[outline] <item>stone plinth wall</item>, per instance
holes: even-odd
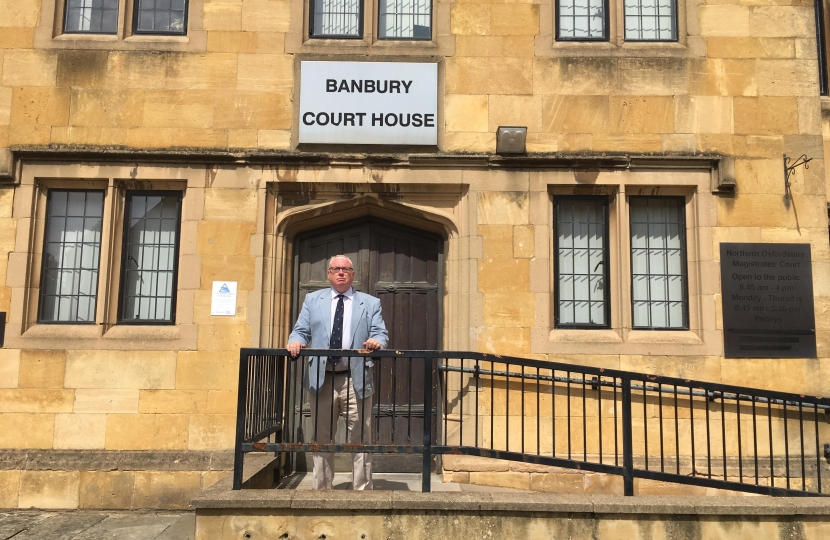
[[[638,497],[504,493],[443,492],[426,494],[406,492],[353,492],[231,491],[221,482],[192,501],[197,513],[196,540],[266,539],[307,540],[326,538],[359,538],[365,540],[397,540],[431,538],[495,538],[627,540],[662,538],[669,540],[688,540],[750,538],[757,540],[818,540],[830,535],[829,507],[825,499],[793,499],[642,496]]]

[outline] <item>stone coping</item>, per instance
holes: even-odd
[[[682,515],[809,516],[830,516],[830,497],[788,497],[776,498],[760,496],[744,497],[664,496],[572,495],[530,492],[526,493],[446,492],[425,493],[402,491],[299,491],[283,489],[245,489],[233,492],[228,478],[201,492],[192,502],[191,507],[197,510],[301,510],[309,512],[397,510],[404,511],[504,512],[581,514]]]
[[[224,471],[233,469],[233,451],[127,451],[105,450],[52,450],[24,449],[22,450],[0,450],[0,470],[80,470],[127,471],[131,470],[144,471]]]

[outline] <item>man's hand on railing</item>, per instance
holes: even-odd
[[[364,349],[368,351],[375,350],[377,350],[381,348],[381,343],[376,340],[372,338],[368,338],[363,344]]]
[[[287,349],[290,355],[296,357],[299,353],[301,349],[306,347],[306,345],[297,341],[290,342],[286,345],[286,349]]]

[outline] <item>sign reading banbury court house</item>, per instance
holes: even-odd
[[[332,144],[433,145],[437,145],[437,63],[339,62],[303,61],[301,65],[300,90],[299,143]]]
[[[755,357],[816,357],[815,319],[810,244],[722,243],[720,247],[723,319],[725,356],[734,358]]]

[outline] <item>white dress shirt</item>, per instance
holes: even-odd
[[[354,290],[350,287],[348,291],[342,293],[344,297],[344,306],[342,336],[342,349],[350,349],[352,336],[351,331],[351,323],[353,299],[354,295]],[[331,302],[330,325],[329,329],[333,327],[334,319],[338,300],[337,296],[341,294],[331,287]],[[334,369],[339,371],[347,368],[347,357],[342,357],[338,363],[334,365]]]

